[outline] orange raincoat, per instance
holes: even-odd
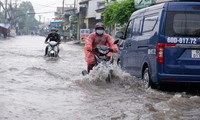
[[[104,31],[103,35],[100,36],[98,35],[94,32],[92,33],[86,38],[86,42],[84,47],[85,59],[88,64],[95,64],[94,55],[95,53],[89,51],[87,50],[92,50],[92,48],[96,48],[98,44],[99,45],[105,45],[111,48],[112,50],[113,48],[113,52],[118,52],[118,48],[116,44],[114,44],[114,40],[113,37],[108,34],[107,35]],[[112,56],[112,54],[110,51],[107,55],[108,57],[111,56]]]

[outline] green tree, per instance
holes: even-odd
[[[105,25],[107,26],[111,26],[115,24],[117,24],[124,25],[129,19],[129,18],[134,11],[135,11],[134,4],[134,0],[123,0],[118,2],[116,1],[117,2],[112,2],[108,5],[103,13],[103,20]]]
[[[24,32],[28,33],[29,30],[35,30],[39,24],[39,23],[35,18],[35,12],[31,2],[27,1],[25,1],[20,4],[18,9],[16,13],[16,18],[18,22],[19,28],[19,29],[24,30]]]

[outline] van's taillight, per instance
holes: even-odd
[[[157,48],[157,59],[159,63],[163,64],[164,62],[164,44],[160,43],[158,43]]]
[[[168,44],[158,43],[157,48],[156,52],[157,50],[156,55],[157,53],[157,59],[160,64],[164,64],[164,48],[167,47],[173,47],[177,44]]]

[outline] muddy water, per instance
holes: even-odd
[[[46,45],[44,43],[44,37],[36,36],[19,36],[21,37],[12,38],[5,40],[0,40],[0,116],[0,120],[200,120],[200,100],[199,95],[195,93],[191,94],[186,91],[162,91],[149,89],[145,90],[141,81],[134,77],[122,71],[115,64],[113,67],[113,80],[109,84],[105,82],[105,70],[101,68],[96,68],[88,75],[83,77],[80,72],[87,67],[84,59],[83,50],[83,46],[70,42],[64,43],[60,45],[60,57],[55,59],[44,57],[44,49]]]

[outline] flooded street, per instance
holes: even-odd
[[[128,74],[121,71],[117,66],[113,66],[113,80],[110,84],[105,82],[104,70],[93,70],[90,75],[84,76],[81,75],[81,71],[86,68],[86,64],[84,60],[83,46],[72,42],[68,42],[60,44],[60,49],[59,58],[53,58],[43,57],[46,44],[44,44],[45,37],[35,36],[19,36],[21,37],[11,38],[4,40],[0,40],[0,116],[0,120],[200,120],[200,99],[199,95],[191,94],[187,94],[187,92],[166,92],[152,89],[144,90],[143,84],[136,78]]]

